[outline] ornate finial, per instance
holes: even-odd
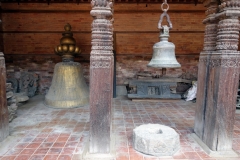
[[[55,46],[55,53],[60,56],[61,56],[63,61],[73,61],[74,56],[78,54],[80,54],[81,50],[76,46],[76,42],[74,38],[73,37],[73,33],[71,31],[71,26],[68,22],[64,27],[65,31],[62,34],[63,36],[60,41],[60,46],[59,44],[56,48]]]
[[[65,31],[71,31],[71,26],[68,22],[64,27]]]

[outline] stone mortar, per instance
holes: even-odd
[[[145,154],[156,156],[171,156],[175,154],[180,148],[180,144],[179,135],[175,130],[167,126],[158,124],[145,124],[135,128],[133,131],[133,143],[134,149]]]

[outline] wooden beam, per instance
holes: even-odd
[[[4,56],[2,52],[0,52],[0,142],[4,140],[9,134],[9,127],[8,110],[6,96],[6,74],[5,61]]]

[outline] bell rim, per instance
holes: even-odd
[[[175,65],[175,66],[171,64],[171,67],[170,64],[166,65],[154,65],[148,64],[147,67],[158,68],[181,68],[181,65],[179,64]]]

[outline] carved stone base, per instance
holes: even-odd
[[[191,81],[182,79],[180,78],[159,78],[161,79],[156,79],[138,80],[133,80],[129,81],[129,86],[134,89],[136,93],[133,92],[133,93],[128,94],[128,98],[132,99],[137,98],[154,98],[180,99],[182,95],[172,92],[176,91],[177,86],[177,82],[180,82],[191,83]]]

